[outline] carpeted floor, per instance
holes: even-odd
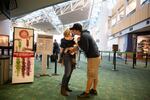
[[[117,66],[118,71],[113,71],[112,69],[113,67],[112,62],[107,61],[108,59],[103,58],[100,69],[99,70],[99,77],[98,92],[98,96],[92,97],[86,100],[150,100],[150,68],[144,68],[142,64],[138,62],[136,69],[132,69],[132,63],[129,63],[125,65],[123,61],[119,60],[118,59]],[[48,77],[50,76],[44,76],[39,78],[35,77],[35,79],[33,83],[11,85],[13,84],[7,84],[0,86],[0,100],[85,100],[87,99],[83,99],[77,98],[77,95],[81,93],[85,88],[86,84],[86,63],[84,62],[80,62],[80,68],[76,68],[73,73],[70,83],[70,88],[74,91],[68,97],[64,97],[60,95],[60,86],[61,80],[63,73],[63,67],[59,65],[58,70],[59,76],[54,76]],[[35,75],[37,75],[41,70],[41,62],[39,61],[35,61]],[[54,71],[54,63],[50,64],[50,69],[47,70],[47,73],[52,74]]]

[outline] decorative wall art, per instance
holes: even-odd
[[[34,48],[33,49],[34,45],[34,30],[32,29],[17,27],[15,27],[14,30],[14,39],[13,37],[14,41],[13,56],[13,66],[12,79],[12,83],[20,83],[33,82],[34,78],[34,50],[33,52]]]

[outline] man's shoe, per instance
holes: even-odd
[[[98,94],[96,90],[92,89],[90,91],[91,96],[92,95],[97,95]]]
[[[80,98],[89,98],[91,96],[89,95],[91,94],[84,92],[79,95],[77,96]]]

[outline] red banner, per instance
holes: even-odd
[[[19,57],[23,58],[34,57],[34,53],[30,52],[14,52],[13,57]]]

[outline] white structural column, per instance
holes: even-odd
[[[12,41],[13,39],[13,32],[12,25],[11,21],[7,19],[7,20],[0,21],[0,34],[10,35],[9,36],[9,40]]]
[[[9,35],[11,28],[11,21],[9,20],[3,20],[5,21],[0,21],[0,34],[4,34]]]
[[[100,0],[99,2],[96,0],[94,0],[94,8],[93,6],[91,17],[90,24],[89,29],[90,27],[91,34],[94,38],[95,39],[98,46],[99,50],[104,51],[105,51],[109,48],[107,46],[108,36],[108,19],[109,11],[107,7],[108,3],[108,1],[103,1],[103,2]]]

